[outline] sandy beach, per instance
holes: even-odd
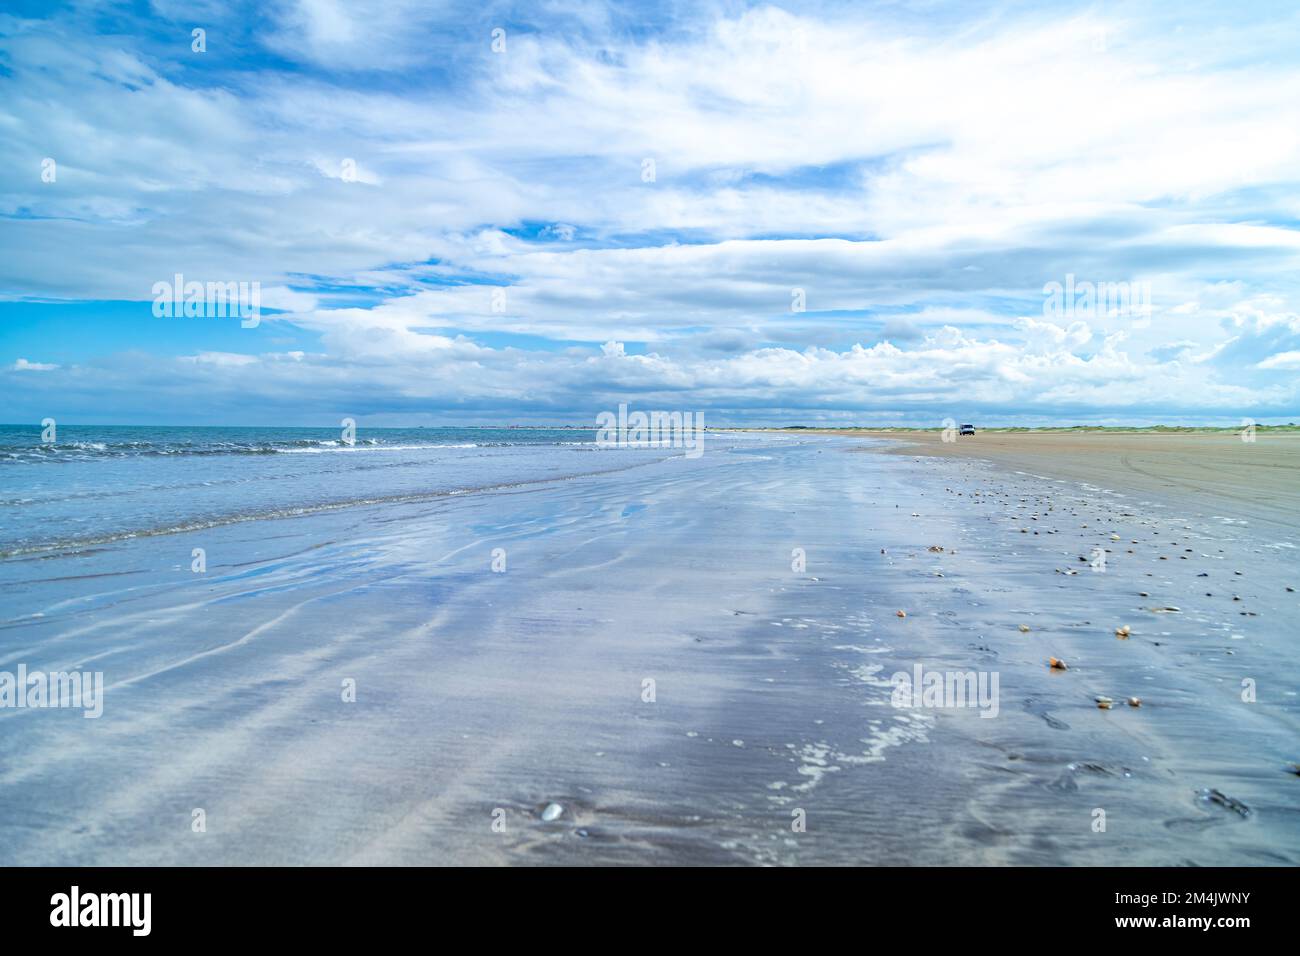
[[[101,669],[107,683],[101,719],[71,711],[0,710],[0,863],[12,864],[1067,864],[1072,865],[1300,863],[1300,806],[1290,762],[1298,760],[1296,537],[1284,504],[1252,498],[1247,512],[1177,489],[1103,483],[1104,454],[964,444],[961,450],[846,435],[749,435],[715,439],[701,458],[671,457],[474,493],[243,522],[0,562],[7,603],[0,629],[0,668]],[[997,679],[992,707],[898,699],[894,675],[930,672]],[[1144,468],[1133,481],[1164,481],[1137,444],[1104,452]],[[207,573],[191,574],[190,554],[206,548]],[[1262,440],[1243,454],[1277,455]]]
[[[938,432],[865,431],[833,432],[889,439],[889,453],[985,460],[1016,470],[1036,472],[1101,486],[1194,501],[1246,518],[1266,521],[1293,530],[1300,526],[1300,433],[1260,431],[1253,442],[1243,441],[1238,433],[1166,434],[1151,432],[982,432],[946,443]]]

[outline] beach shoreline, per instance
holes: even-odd
[[[1243,441],[1239,431],[1169,432],[1152,430],[1058,431],[984,431],[946,441],[941,432],[932,430],[809,430],[785,432],[878,439],[889,443],[868,445],[867,451],[919,457],[987,461],[999,468],[1045,475],[1136,494],[1156,495],[1182,505],[1193,504],[1199,508],[1215,507],[1229,514],[1272,523],[1289,530],[1300,529],[1300,433],[1289,431],[1259,431],[1252,441]]]

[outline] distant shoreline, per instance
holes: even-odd
[[[1241,432],[1243,426],[1177,426],[1173,425],[1123,426],[1074,425],[1068,426],[981,426],[975,423],[979,433],[1043,434],[1072,433],[1232,434]],[[910,426],[742,425],[705,425],[705,431],[724,432],[821,433],[843,435],[941,434],[943,426],[920,427]],[[60,420],[59,428],[91,429],[95,428],[138,429],[150,428],[185,429],[338,430],[335,422],[309,425],[254,424],[92,423]],[[361,422],[359,427],[379,431],[470,429],[511,431],[553,430],[596,431],[598,426],[594,422],[579,424],[459,424],[371,425]],[[1256,423],[1256,432],[1300,432],[1300,423],[1273,424]],[[42,425],[32,422],[0,423],[0,429],[40,431]]]
[[[1239,434],[1244,426],[1179,426],[1165,425],[1143,426],[1097,426],[1085,425],[1040,427],[1020,426],[980,427],[976,425],[977,433],[1008,434],[1081,434],[1086,433],[1109,434]],[[853,426],[836,427],[820,426],[750,426],[726,428],[719,426],[710,430],[752,432],[779,432],[874,436],[940,434],[945,430],[942,426],[928,427],[894,426],[869,427]],[[1282,425],[1255,424],[1255,432],[1279,432],[1300,433],[1300,424],[1289,423]]]
[[[790,434],[888,439],[877,444],[863,446],[860,451],[923,458],[960,458],[984,460],[1005,469],[1104,488],[1139,498],[1152,496],[1187,513],[1226,516],[1300,533],[1300,428],[1283,426],[1266,429],[1258,425],[1251,440],[1243,440],[1242,429],[1106,429],[1058,429],[1054,430],[988,429],[946,442],[940,430],[793,430]]]

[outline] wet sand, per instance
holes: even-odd
[[[1,562],[0,667],[103,669],[108,686],[103,718],[85,721],[77,711],[0,710],[0,862],[7,864],[1044,864],[1048,865],[1300,863],[1300,779],[1286,771],[1300,739],[1295,642],[1297,543],[1291,530],[1033,469],[908,454],[861,454],[871,438],[768,436],[619,472],[400,506],[368,507],[114,544],[89,554]],[[997,717],[972,709],[895,707],[889,676],[916,667],[999,675]],[[207,574],[189,572],[190,550],[207,548]],[[1104,572],[1090,571],[1094,548],[1108,548]],[[504,573],[491,570],[494,547],[508,554]],[[1242,679],[1257,682],[1257,700],[1242,701]],[[205,810],[206,832],[192,828],[196,808]],[[343,700],[343,681],[355,681],[356,701]]]

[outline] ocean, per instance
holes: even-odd
[[[393,503],[602,471],[658,454],[657,450],[596,447],[594,429],[453,427],[360,429],[349,446],[338,428],[58,426],[55,442],[43,442],[40,426],[0,426],[0,557],[46,552],[75,551],[129,538],[198,530],[239,521],[292,516],[357,505]]]

